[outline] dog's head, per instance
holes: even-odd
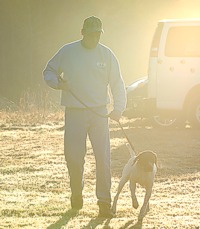
[[[137,162],[138,165],[143,169],[144,169],[145,172],[151,172],[153,171],[154,163],[158,168],[157,163],[157,157],[156,153],[152,152],[154,151],[147,150],[149,151],[144,151],[138,154],[134,160],[133,165]]]

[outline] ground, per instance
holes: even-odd
[[[102,228],[123,229],[128,228],[167,229],[176,228],[181,229],[185,228],[200,229],[200,132],[200,131],[190,128],[176,129],[156,129],[131,120],[122,119],[122,124],[127,134],[131,140],[137,152],[147,149],[151,149],[157,153],[158,157],[159,168],[157,173],[153,191],[150,201],[150,211],[140,224],[137,220],[139,209],[136,210],[131,207],[131,199],[128,183],[124,188],[119,198],[116,217],[110,220],[102,219],[98,218],[98,208],[96,204],[95,189],[95,162],[90,143],[87,143],[88,152],[86,157],[85,170],[84,206],[78,213],[70,209],[70,199],[69,178],[63,154],[63,130],[58,128],[63,126],[63,119],[53,122],[48,120],[38,124],[26,123],[23,119],[12,123],[8,116],[2,116],[3,120],[0,127],[0,228],[47,229],[68,228],[83,229]],[[110,121],[111,141],[112,190],[112,198],[115,195],[123,167],[128,160],[130,156],[126,146],[127,141],[117,123]],[[137,190],[138,199],[141,206],[144,195],[144,190],[138,185]]]

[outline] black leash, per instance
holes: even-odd
[[[78,101],[86,108],[95,114],[100,117],[105,118],[109,117],[109,114],[105,115],[99,114],[99,113],[95,111],[81,100],[79,97],[78,98],[74,92],[73,94],[73,92],[69,87],[68,90],[74,98]],[[119,122],[121,121],[116,121],[119,125],[123,133],[131,147],[134,152],[135,152],[134,147],[128,136],[125,131],[121,123]]]
[[[120,121],[118,121],[118,123],[123,133],[131,147],[134,152],[136,152],[133,145],[125,131]]]
[[[74,98],[78,101],[86,108],[98,116],[103,117],[101,118],[105,118],[109,117],[109,114],[105,115],[100,114],[92,109],[92,108],[87,105],[81,100],[69,89],[68,90]]]

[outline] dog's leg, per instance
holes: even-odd
[[[119,195],[122,190],[122,189],[128,180],[129,178],[129,176],[122,176],[120,180],[117,193],[115,197],[114,198],[112,209],[115,214],[116,212],[116,208],[117,202]]]
[[[146,190],[146,192],[143,204],[138,217],[139,220],[143,219],[148,211],[149,211],[149,200],[151,196],[152,190],[152,188],[150,188]]]
[[[133,161],[134,161],[134,157],[132,158],[130,158],[128,162],[125,166],[122,172],[122,176],[120,180],[117,193],[115,197],[114,198],[112,209],[115,214],[116,212],[116,207],[118,198],[121,191],[127,181],[129,180],[132,167]]]
[[[130,187],[132,200],[132,204],[133,208],[137,209],[139,205],[137,199],[136,195],[135,194],[136,187],[136,183],[131,177],[130,180]]]

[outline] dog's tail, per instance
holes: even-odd
[[[133,150],[129,143],[126,143],[126,145],[129,151],[131,157],[135,157],[136,155],[135,151]]]

